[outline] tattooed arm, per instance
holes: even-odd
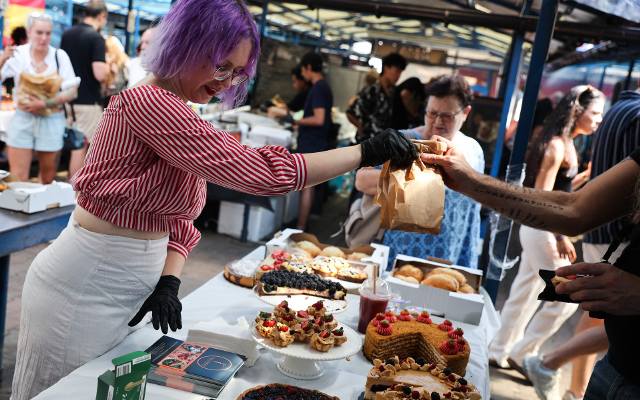
[[[640,174],[640,167],[634,160],[625,160],[589,183],[579,191],[571,193],[552,191],[544,191],[515,186],[476,172],[467,164],[463,156],[447,141],[451,149],[443,156],[427,154],[421,156],[424,162],[441,165],[445,182],[449,187],[464,194],[518,222],[540,229],[571,235],[580,234],[631,212],[634,204],[636,182]],[[437,138],[444,141],[447,139]]]

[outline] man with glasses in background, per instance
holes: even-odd
[[[83,133],[90,144],[102,115],[102,95],[101,84],[107,79],[109,68],[105,61],[106,52],[104,39],[99,32],[107,23],[108,10],[103,0],[91,0],[86,4],[83,21],[64,32],[61,41],[61,48],[69,55],[75,72],[81,79],[77,97],[73,104],[76,120],[76,126]],[[69,166],[69,178],[83,166],[87,150],[87,146],[80,149],[72,151]]]
[[[383,243],[390,247],[390,266],[398,253],[421,258],[438,257],[466,267],[477,268],[480,238],[480,205],[471,199],[447,188],[445,196],[445,209],[440,235],[421,234],[401,231],[387,230],[384,235]],[[464,78],[458,75],[442,75],[431,80],[427,85],[426,90],[428,97],[425,115],[425,125],[413,129],[400,131],[408,138],[425,140],[437,135],[452,141],[461,150],[469,164],[480,173],[484,172],[484,155],[478,142],[459,131],[471,111],[472,93]],[[357,190],[369,195],[376,195],[377,187],[380,170],[373,168],[362,168],[357,172],[355,185]]]

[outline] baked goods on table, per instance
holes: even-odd
[[[338,274],[338,272],[345,268],[349,268],[351,266],[345,258],[330,256],[332,257],[322,256],[318,256],[313,259],[310,265],[313,271],[317,274],[324,277],[336,277]]]
[[[394,275],[395,276],[402,275],[400,276],[412,277],[418,281],[418,282],[422,281],[424,277],[424,273],[421,269],[410,264],[406,264],[398,268]]]
[[[334,257],[345,258],[346,256],[344,252],[339,248],[334,246],[327,246],[320,252],[319,256]]]
[[[290,385],[282,384],[271,384],[267,385],[261,385],[247,390],[238,396],[237,400],[276,400],[274,399],[283,400],[341,400],[337,397],[327,395],[319,391],[315,390],[306,389]]]
[[[428,275],[421,283],[430,286],[454,292],[457,292],[460,286],[458,281],[453,277],[449,275],[443,274]]]
[[[360,261],[365,258],[369,257],[369,255],[365,253],[359,252],[353,252],[347,256],[347,259],[353,261]]]
[[[455,373],[464,376],[470,353],[470,346],[464,338],[464,333],[462,329],[456,329],[448,319],[439,324],[433,322],[428,312],[414,313],[403,310],[399,315],[389,312],[385,314],[378,314],[367,326],[364,344],[363,353],[369,360],[380,359],[385,360],[392,357],[397,356],[403,359],[408,357],[423,358],[431,363],[444,364]]]
[[[346,295],[346,290],[340,283],[324,279],[315,274],[291,272],[293,271],[279,270],[281,271],[271,271],[262,275],[257,283],[257,290],[259,295],[291,295],[302,294],[337,300],[343,300]]]
[[[260,336],[271,340],[274,345],[281,347],[286,347],[295,342],[308,343],[313,348],[321,352],[326,352],[335,346],[340,346],[347,341],[343,328],[338,328],[338,324],[333,315],[327,313],[322,301],[316,303],[310,307],[314,312],[301,311],[293,312],[285,300],[275,307],[272,313],[260,312],[255,321],[255,329]]]
[[[224,267],[223,276],[230,282],[243,287],[252,288],[255,286],[255,280],[256,262],[252,260],[238,260]]]
[[[344,254],[341,249],[329,246],[322,251],[331,254],[342,254],[342,256],[330,256],[320,255],[312,259],[305,250],[294,248],[291,252],[283,250],[276,250],[263,260],[255,273],[256,280],[267,272],[283,270],[302,273],[303,272],[314,273],[323,277],[334,277],[338,279],[356,283],[361,283],[368,278],[363,267],[354,266],[344,258]]]
[[[415,358],[410,357],[402,359],[396,356],[385,360],[377,359],[373,360],[374,365],[367,377],[364,400],[390,400],[411,399],[428,400],[441,399],[470,400],[481,400],[481,396],[476,387],[444,365],[430,362],[423,358]]]
[[[342,280],[357,283],[361,283],[365,281],[368,277],[366,273],[364,273],[362,269],[357,268],[349,266],[338,271],[336,278]]]
[[[466,277],[459,271],[453,268],[443,267],[435,268],[425,274],[422,268],[410,264],[405,264],[397,268],[393,273],[393,277],[412,283],[418,283],[454,292],[467,293],[476,293],[472,286],[468,284]]]
[[[307,252],[311,257],[315,257],[319,255],[322,251],[318,246],[313,243],[309,241],[302,241],[294,243],[294,246]]]

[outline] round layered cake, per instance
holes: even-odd
[[[410,357],[405,359],[396,357],[383,361],[375,358],[374,365],[367,377],[364,400],[401,400],[405,399],[428,400],[442,400],[446,399],[461,400],[481,400],[481,396],[476,387],[444,365],[435,363],[428,363],[423,359],[414,359]]]
[[[464,333],[462,329],[456,329],[450,321],[446,320],[439,324],[434,323],[426,311],[419,314],[412,314],[405,310],[397,315],[390,312],[379,314],[371,321],[367,327],[363,351],[365,356],[370,360],[379,359],[386,360],[396,356],[403,360],[410,357],[424,359],[429,363],[444,364],[456,374],[464,376],[470,355],[470,346],[464,338]]]

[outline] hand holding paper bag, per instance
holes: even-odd
[[[378,192],[376,200],[381,207],[381,228],[435,234],[440,233],[440,225],[443,218],[444,208],[445,187],[442,177],[436,167],[424,164],[421,160],[417,158],[408,169],[394,169],[389,162],[384,164],[378,184]],[[445,143],[432,140],[413,140],[420,153],[444,154],[447,147]]]

